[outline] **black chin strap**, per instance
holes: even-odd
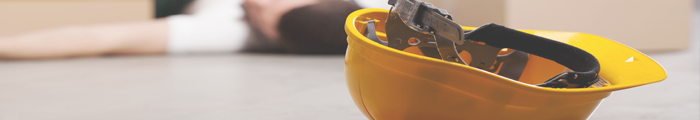
[[[574,71],[572,72],[565,72],[550,79],[546,82],[538,85],[543,87],[566,88],[577,88],[588,87],[599,80],[598,75],[600,68],[598,60],[591,54],[579,48],[563,43],[542,37],[526,33],[499,25],[491,23],[480,27],[472,31],[465,34],[465,38],[469,40],[481,41],[491,46],[503,48],[511,48],[523,51],[549,59],[554,61]]]
[[[437,55],[430,56],[447,61],[465,64],[458,53],[457,49],[467,50],[473,55],[476,53],[493,53],[494,57],[489,54],[478,55],[471,60],[477,64],[470,63],[469,65],[481,69],[488,69],[493,66],[492,64],[500,48],[510,48],[540,56],[554,61],[569,68],[573,72],[564,72],[548,80],[545,83],[537,85],[542,87],[565,88],[581,88],[588,87],[599,81],[598,73],[600,70],[600,66],[596,58],[588,52],[573,46],[567,44],[519,31],[495,24],[488,24],[480,27],[472,31],[464,33],[460,25],[452,21],[452,16],[444,10],[436,7],[429,3],[423,2],[419,0],[389,0],[389,4],[393,6],[387,19],[387,37],[389,42],[385,45],[400,50],[413,45],[408,44],[411,37],[426,41],[418,44],[419,48],[422,46],[428,46],[436,48]],[[485,43],[489,49],[479,49],[469,51],[469,50],[475,46],[465,47],[471,45],[466,42],[470,40],[481,41]],[[421,52],[426,52],[423,48]],[[378,40],[379,43],[384,43]]]

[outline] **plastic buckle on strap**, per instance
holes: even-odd
[[[486,44],[482,44],[466,39],[470,32],[462,30],[461,25],[452,21],[452,16],[447,13],[447,11],[437,8],[428,3],[417,0],[393,0],[388,3],[395,6],[391,10],[386,21],[386,28],[387,42],[379,40],[374,33],[375,31],[375,26],[373,21],[368,21],[366,32],[367,37],[376,42],[398,50],[402,50],[416,45],[425,56],[468,65],[491,72],[495,72],[500,69],[499,75],[505,76],[517,81],[520,77],[528,60],[528,54],[517,50],[508,55],[498,55],[502,48],[490,46]],[[464,51],[469,52],[471,57],[471,61],[464,61],[459,54]]]

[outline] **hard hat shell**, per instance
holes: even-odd
[[[346,56],[345,68],[347,81],[350,92],[357,106],[371,120],[406,120],[410,119],[423,120],[429,119],[436,120],[566,120],[587,119],[597,107],[601,101],[615,91],[661,81],[667,77],[664,69],[659,64],[649,57],[634,49],[614,41],[599,36],[583,33],[551,31],[521,30],[528,33],[556,40],[582,49],[592,54],[600,61],[601,69],[599,75],[610,84],[606,86],[590,88],[550,88],[534,86],[564,71],[565,67],[547,59],[531,55],[520,81],[516,81],[476,68],[465,65],[422,56],[417,48],[400,51],[372,41],[363,35],[368,20],[376,20],[379,38],[385,39],[384,22],[389,11],[385,9],[363,9],[354,12],[347,18],[345,26],[349,45]],[[476,27],[462,27],[467,31]]]

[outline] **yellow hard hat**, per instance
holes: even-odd
[[[518,76],[517,81],[510,77],[497,74],[498,72],[490,71],[465,64],[470,58],[452,60],[441,59],[426,55],[416,46],[411,46],[401,50],[390,47],[384,43],[368,38],[367,36],[377,37],[386,41],[387,37],[386,22],[389,15],[389,10],[381,9],[364,9],[353,12],[347,19],[345,26],[349,45],[346,56],[346,78],[353,99],[358,107],[370,120],[404,120],[408,119],[455,120],[521,120],[525,119],[536,120],[568,120],[587,119],[597,107],[602,100],[614,91],[661,81],[666,78],[665,70],[651,58],[634,49],[609,39],[589,34],[572,32],[519,30],[523,32],[558,41],[584,50],[594,56],[599,64],[599,71],[596,75],[602,82],[598,85],[587,86],[583,88],[564,88],[544,87],[536,85],[549,81],[554,76],[559,75],[568,68],[556,62],[536,55],[530,55],[526,60],[525,66]],[[500,50],[499,54],[507,54],[513,50]],[[467,31],[477,29],[476,27],[461,27]],[[460,52],[460,56],[470,56],[470,52]],[[368,25],[376,27],[369,30]]]

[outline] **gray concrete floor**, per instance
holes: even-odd
[[[51,60],[13,61],[0,61],[0,120],[174,120],[211,120],[222,119],[253,120],[362,120],[366,119],[355,106],[350,97],[345,84],[343,69],[343,56],[308,56],[244,54],[179,56],[173,57],[161,56],[110,57]],[[648,54],[666,68],[669,76],[665,81],[630,89],[615,92],[603,102],[590,119],[597,120],[700,120],[700,83],[699,58],[700,33],[696,30],[691,49],[680,51]]]
[[[608,99],[607,97],[590,119],[593,120],[700,120],[700,62],[699,58],[700,54],[700,8],[697,8],[694,18],[694,27],[692,40],[689,49],[681,51],[667,52],[660,52],[646,53],[663,66],[667,70],[668,78],[661,82],[635,88],[614,92]]]
[[[0,120],[122,120],[127,119],[150,120],[181,120],[224,119],[266,120],[366,120],[351,100],[345,84],[343,70],[343,56],[311,56],[235,54],[233,55],[206,55],[182,57],[151,56],[131,57],[92,58],[28,61],[4,61],[0,63]],[[606,99],[593,115],[591,120],[697,120],[699,111],[698,57],[696,46],[695,50],[670,53],[650,54],[668,70],[669,78],[662,82],[616,92]]]
[[[132,57],[97,58],[33,61],[4,61],[0,63],[0,120],[206,120],[229,120],[233,119],[244,120],[359,120],[366,119],[359,111],[352,101],[346,88],[343,69],[344,65],[343,56],[308,56],[274,55],[236,54],[232,55],[207,55],[180,57],[152,56]]]

